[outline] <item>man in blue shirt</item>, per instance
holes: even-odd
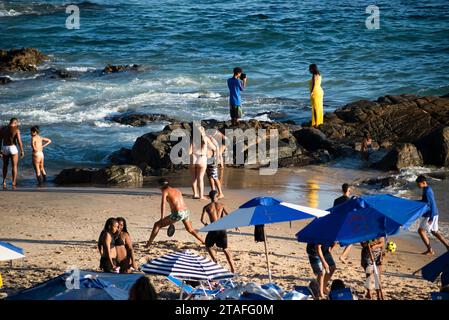
[[[247,78],[245,74],[243,74],[243,70],[239,67],[235,67],[233,71],[233,77],[229,78],[227,82],[230,94],[230,100],[229,98],[230,108],[230,113],[233,126],[238,123],[238,121],[242,116],[242,110],[241,105],[242,107],[240,92],[243,91],[246,86]]]
[[[416,182],[419,188],[423,189],[422,201],[428,203],[430,208],[422,217],[418,232],[426,246],[427,250],[422,254],[427,255],[432,255],[435,253],[431,247],[429,238],[426,233],[430,232],[440,241],[441,241],[449,252],[449,244],[447,240],[438,231],[438,210],[435,199],[433,191],[429,185],[428,185],[426,177],[422,175],[417,177]]]

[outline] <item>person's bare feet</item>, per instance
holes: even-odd
[[[12,187],[13,190],[16,190],[16,184],[13,184]]]
[[[433,249],[430,249],[426,250],[427,251],[421,253],[422,255],[433,256],[434,254],[434,253]]]
[[[347,261],[346,258],[345,258],[341,256],[340,255],[339,260],[344,264],[346,264]]]
[[[200,197],[196,195],[195,195],[191,198],[196,199],[200,199]]]
[[[208,201],[209,199],[203,196],[203,197],[197,199],[200,199],[202,201]]]
[[[224,196],[223,194],[219,194],[217,197],[217,199],[221,199],[225,197]]]
[[[3,189],[6,190],[7,189],[7,185],[5,181],[3,184]]]

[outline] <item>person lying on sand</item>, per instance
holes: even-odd
[[[228,248],[228,243],[227,234],[226,230],[221,230],[217,231],[212,231],[208,232],[205,240],[207,249],[213,261],[217,263],[216,252],[213,248],[215,244],[218,248],[222,248],[228,262],[230,266],[231,272],[234,274],[235,270],[230,250]],[[226,209],[223,204],[217,202],[218,198],[218,191],[212,190],[209,194],[211,202],[203,208],[203,211],[201,217],[201,221],[204,225],[208,225],[204,220],[207,213],[211,224],[212,223],[220,219],[224,216],[228,214]]]
[[[161,178],[159,181],[159,185],[162,192],[161,213],[161,219],[154,224],[151,235],[146,245],[147,248],[149,248],[153,242],[158,233],[161,228],[168,226],[177,222],[182,221],[187,231],[197,239],[203,244],[205,244],[204,240],[199,235],[193,227],[189,217],[190,212],[185,204],[182,193],[177,189],[171,187],[166,179]],[[167,202],[170,206],[171,210],[171,214],[165,217],[165,206]]]
[[[122,216],[117,218],[118,224],[118,229],[117,236],[115,240],[115,245],[117,253],[117,262],[120,267],[120,273],[130,273],[134,270],[138,270],[138,266],[134,254],[131,238],[128,232],[126,220]]]
[[[118,221],[114,218],[109,218],[106,222],[104,228],[100,234],[98,241],[98,248],[101,256],[100,261],[100,268],[105,272],[112,272],[114,273],[118,271],[117,252],[115,246],[115,238],[118,231]]]
[[[40,131],[38,126],[33,126],[30,130],[31,138],[32,156],[32,160],[33,166],[35,171],[38,184],[40,187],[46,180],[46,172],[44,166],[44,156],[43,149],[51,144],[51,140],[47,138],[39,136]]]

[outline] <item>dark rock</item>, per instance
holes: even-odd
[[[72,79],[77,77],[78,75],[78,73],[76,72],[70,71],[63,69],[56,69],[52,68],[49,70],[50,74],[49,76],[53,78],[68,79]]]
[[[6,76],[0,76],[0,85],[8,84],[8,83],[12,82],[12,79],[10,77]]]
[[[141,66],[136,64],[132,64],[130,65],[107,65],[102,71],[103,74],[114,73],[126,71],[139,71],[141,67],[139,67]]]
[[[140,126],[144,126],[151,122],[160,121],[165,121],[172,122],[177,120],[165,115],[161,114],[143,114],[128,112],[126,113],[115,115],[107,119],[115,122],[126,125],[139,127]]]
[[[36,49],[32,48],[21,48],[23,49],[0,50],[0,72],[6,72],[29,71],[37,71],[37,66],[49,58]]]
[[[68,169],[64,169],[56,176],[55,181],[56,184],[64,185],[67,184],[78,184],[91,183],[94,173],[99,169],[87,168],[72,168]]]
[[[138,186],[143,183],[143,177],[141,169],[139,167],[132,165],[114,165],[101,169],[95,172],[92,178],[92,182],[95,184],[110,185],[133,185]]]
[[[377,168],[383,170],[399,170],[402,168],[416,166],[423,166],[423,159],[421,154],[413,144],[409,143],[399,143],[379,162],[373,165]]]
[[[360,183],[366,185],[370,186],[374,186],[377,188],[396,187],[403,187],[407,185],[408,181],[407,180],[392,176],[388,176],[390,177],[383,177],[371,178],[363,181]]]
[[[449,127],[443,127],[445,128],[438,129],[416,142],[416,146],[421,153],[425,164],[429,164],[437,166],[442,166],[449,167]]]
[[[113,164],[118,165],[122,165],[131,164],[132,162],[131,150],[127,148],[122,148],[112,153],[108,156],[108,160]]]
[[[65,169],[60,172],[55,179],[55,183],[62,185],[81,184],[92,184],[115,185],[140,185],[143,181],[142,171],[138,167],[131,165],[112,165],[103,169],[83,168],[77,168]]]

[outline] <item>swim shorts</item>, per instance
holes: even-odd
[[[438,216],[439,215],[435,216],[434,217],[431,224],[428,223],[430,218],[428,217],[422,217],[420,221],[420,225],[419,227],[427,232],[437,232],[438,230]]]
[[[177,222],[182,220],[183,221],[188,221],[189,219],[189,214],[190,214],[189,210],[186,209],[186,210],[175,211],[170,214],[169,217],[172,220]]]
[[[242,110],[241,106],[230,106],[230,115],[232,119],[237,119],[241,118],[243,113]]]
[[[312,255],[308,254],[310,264],[315,275],[317,275],[317,276],[321,274],[325,271],[323,266],[321,260],[318,255]],[[335,266],[335,263],[331,254],[327,249],[323,254],[325,260],[329,266],[330,267]]]
[[[218,180],[218,169],[217,165],[208,165],[206,171],[208,177],[214,179],[214,180]]]
[[[210,248],[214,246],[215,245],[220,248],[225,249],[228,247],[228,243],[227,234],[225,230],[220,230],[218,231],[212,231],[208,232],[208,233],[205,240],[206,247]]]
[[[18,150],[16,146],[17,145],[11,145],[9,146],[2,146],[2,148],[1,150],[3,155],[5,156],[9,156],[18,154]]]

